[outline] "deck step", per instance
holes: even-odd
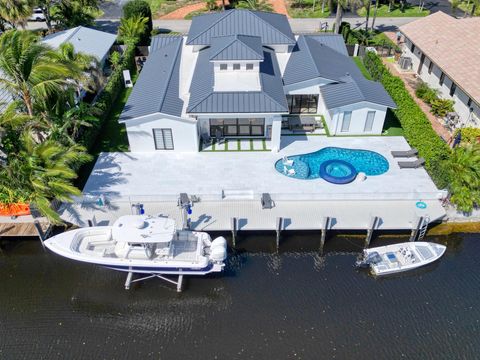
[[[222,199],[229,200],[253,200],[254,198],[254,192],[253,190],[243,189],[228,189],[230,190],[223,189],[222,192]]]

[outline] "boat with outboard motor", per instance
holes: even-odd
[[[117,219],[112,226],[98,226],[76,229],[52,237],[44,241],[46,247],[57,254],[73,260],[96,264],[115,270],[129,272],[131,278],[132,273],[171,275],[203,275],[214,272],[221,272],[224,268],[227,255],[227,243],[224,237],[219,237],[212,241],[208,233],[186,230],[178,230],[175,221],[167,217],[157,217],[142,215],[126,215]]]
[[[369,267],[374,275],[386,275],[406,271],[426,265],[439,259],[445,252],[447,246],[429,242],[408,242],[406,243],[395,244],[367,249],[364,250],[362,258],[356,262],[356,266],[361,267]]]

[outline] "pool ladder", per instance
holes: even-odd
[[[425,236],[428,229],[428,227],[430,220],[429,216],[425,216],[422,222],[417,241],[421,241]]]

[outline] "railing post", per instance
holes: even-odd
[[[233,246],[235,249],[236,245],[237,227],[237,219],[236,217],[232,217],[231,220],[231,224],[232,240]]]
[[[283,227],[283,218],[281,217],[277,217],[276,220],[276,248],[277,252],[279,251],[280,235],[281,232]]]

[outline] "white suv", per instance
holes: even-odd
[[[32,15],[29,17],[28,21],[37,21],[39,22],[44,21],[46,20],[44,15],[41,9],[39,8],[35,8],[37,9],[34,9]]]

